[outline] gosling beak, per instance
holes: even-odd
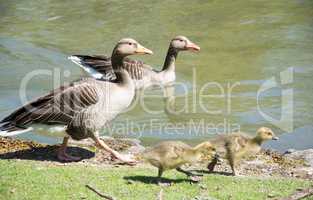
[[[144,54],[148,54],[152,55],[154,53],[152,51],[146,48],[139,44],[138,44],[137,48],[135,52],[137,54],[142,54],[140,55]]]
[[[218,162],[222,162],[222,160],[219,154],[215,154],[214,159]]]
[[[275,136],[271,139],[274,140],[278,140],[280,138],[276,136]]]
[[[186,46],[186,49],[189,50],[197,52],[200,51],[200,47],[195,44],[191,42],[188,42]]]

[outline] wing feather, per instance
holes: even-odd
[[[74,82],[67,86],[63,86],[25,105],[15,111],[10,115],[2,120],[1,123],[5,123],[8,127],[8,123],[15,126],[17,125],[24,126],[33,123],[37,123],[52,124],[56,123],[63,124],[67,124],[73,119],[74,115],[80,112],[84,109],[88,107],[97,103],[99,98],[97,92],[96,84],[96,80],[92,79],[86,79],[82,81]]]
[[[84,55],[74,55],[69,57],[73,62],[81,66],[88,68],[89,69],[84,69],[88,72],[92,70],[94,70],[99,73],[103,75],[102,79],[109,80],[114,80],[116,77],[113,70],[111,61],[111,57],[104,55],[96,55],[92,56]],[[132,79],[139,80],[143,79],[144,74],[147,70],[151,71],[153,70],[151,66],[144,64],[142,61],[125,58],[123,67],[130,75]],[[97,76],[93,76],[98,79],[98,74]],[[89,73],[92,75],[92,72]]]

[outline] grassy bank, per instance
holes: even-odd
[[[156,169],[143,167],[127,167],[125,166],[116,168],[79,165],[57,165],[45,162],[18,160],[0,160],[0,199],[14,199],[18,200],[25,199],[96,199],[100,198],[96,194],[85,187],[86,184],[90,184],[100,191],[113,196],[119,199],[156,199],[161,187],[151,183],[152,178],[156,173]],[[260,178],[246,177],[231,177],[219,175],[205,175],[203,181],[199,184],[191,184],[187,181],[185,181],[186,177],[174,171],[165,172],[165,177],[176,180],[172,186],[165,187],[163,193],[165,199],[192,199],[196,197],[212,197],[218,199],[260,199],[275,198],[289,195],[297,189],[310,186],[311,182],[295,179]]]

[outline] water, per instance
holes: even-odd
[[[132,37],[154,51],[154,56],[140,56],[139,58],[159,69],[163,63],[169,40],[176,35],[185,35],[202,47],[199,55],[186,52],[180,53],[177,63],[177,76],[179,82],[184,82],[185,86],[175,86],[175,111],[186,109],[183,113],[175,114],[166,112],[164,108],[166,104],[160,89],[145,91],[148,96],[144,102],[150,112],[138,103],[129,111],[119,116],[112,124],[114,135],[126,135],[140,138],[147,144],[163,139],[183,139],[193,142],[212,137],[213,133],[239,128],[252,134],[261,126],[269,126],[282,138],[280,142],[269,142],[266,146],[282,150],[289,148],[305,149],[313,147],[313,94],[313,2],[309,0],[266,0],[250,1],[240,0],[231,2],[226,0],[196,1],[164,1],[160,2],[146,1],[88,1],[32,0],[16,1],[12,0],[0,2],[0,118],[4,116],[21,104],[19,90],[21,82],[28,73],[40,69],[61,76],[61,83],[77,79],[85,74],[74,64],[67,60],[67,56],[74,54],[110,54],[115,43],[122,37]],[[43,74],[34,77],[27,85],[27,98],[36,97],[55,87],[58,83],[53,82],[53,76]],[[260,94],[259,105],[265,114],[277,120],[283,115],[287,116],[293,110],[293,118],[287,117],[283,122],[274,123],[261,115],[257,108],[257,93],[273,76],[278,84],[285,77],[279,77],[282,71],[287,73],[288,84],[267,90]],[[63,134],[53,132],[48,127],[42,127],[41,131],[17,136],[23,138],[50,143],[58,142]],[[203,97],[204,94],[219,94],[225,92],[221,97]],[[287,98],[287,102],[282,103],[282,96]],[[232,85],[231,96],[227,95]],[[216,112],[206,113],[205,109]],[[161,94],[158,98],[151,94]],[[106,129],[103,134],[111,134]],[[282,108],[282,104],[288,105]]]

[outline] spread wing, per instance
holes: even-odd
[[[71,61],[78,65],[89,74],[93,77],[97,79],[110,80],[115,80],[116,77],[113,70],[111,62],[111,58],[105,55],[97,55],[93,56],[85,55],[73,55],[69,57],[68,57]]]
[[[67,124],[72,121],[73,117],[78,113],[92,105],[98,103],[98,95],[96,89],[96,80],[92,79],[85,79],[80,81],[72,83],[54,90],[47,94],[21,107],[5,118],[0,122],[3,124],[0,128],[3,131],[14,131],[17,127],[24,128],[26,125],[34,123],[53,124]]]
[[[92,56],[86,55],[73,55],[69,57],[70,60],[77,64],[93,77],[97,79],[110,80],[114,80],[116,77],[113,70],[111,61],[111,57],[104,55],[96,55]],[[143,63],[142,61],[125,58],[123,67],[130,75],[132,79],[139,80],[143,79],[144,74],[148,69],[148,71],[152,71],[153,70],[150,66]]]

